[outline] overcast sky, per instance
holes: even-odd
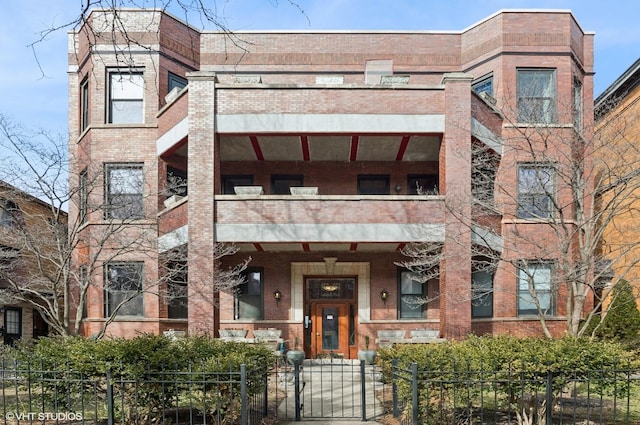
[[[584,30],[595,32],[595,97],[604,90],[640,57],[640,26],[638,22],[640,0],[358,0],[296,0],[305,14],[289,4],[289,0],[217,0],[218,13],[225,18],[230,30],[313,29],[438,30],[462,30],[502,9],[570,9]],[[59,31],[33,48],[28,46],[37,40],[43,29],[68,23],[77,15],[84,0],[4,0],[0,14],[0,112],[27,127],[40,128],[63,133],[67,132],[67,31]],[[142,4],[151,0],[136,0]]]

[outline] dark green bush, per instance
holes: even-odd
[[[192,403],[198,401],[200,406],[205,406],[203,414],[230,415],[236,405],[229,402],[234,397],[239,397],[240,379],[238,375],[242,364],[246,365],[247,375],[247,388],[250,394],[264,390],[264,377],[268,368],[274,364],[275,358],[272,351],[259,344],[226,342],[205,337],[196,337],[174,340],[162,336],[145,335],[130,339],[111,339],[93,340],[76,337],[41,338],[36,344],[19,347],[16,357],[31,381],[41,386],[43,400],[60,407],[71,408],[73,404],[96,393],[103,399],[106,395],[108,375],[113,385],[114,398],[120,401],[118,415],[127,421],[140,420],[185,400]]]
[[[443,406],[469,405],[475,397],[488,390],[495,392],[496,400],[521,405],[524,398],[545,393],[548,375],[552,377],[552,392],[554,399],[570,382],[596,376],[591,385],[591,390],[603,394],[625,394],[627,390],[625,373],[620,371],[630,366],[637,367],[632,356],[618,343],[566,337],[561,339],[517,338],[507,336],[491,337],[470,337],[462,341],[454,341],[437,344],[413,344],[399,345],[379,350],[378,361],[387,380],[391,379],[392,361],[396,361],[399,369],[408,371],[413,363],[417,363],[419,373],[419,390],[423,417],[432,416],[437,411],[439,415],[444,411]],[[400,397],[411,401],[410,382],[397,381]]]
[[[629,346],[637,347],[640,343],[640,311],[637,306],[636,297],[630,284],[626,281],[622,280],[617,283],[614,287],[611,294],[612,301],[601,323],[596,332],[597,336],[603,339],[615,340]]]

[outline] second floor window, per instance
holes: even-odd
[[[358,195],[389,195],[390,191],[390,180],[389,175],[359,175],[357,180],[358,186]]]
[[[168,275],[167,277],[168,307],[168,318],[183,319],[188,318],[188,266],[186,260],[177,260],[168,262],[166,267]]]
[[[85,223],[87,219],[88,209],[88,173],[86,169],[80,172],[79,179],[79,186],[78,190],[79,200],[79,219],[81,223]]]
[[[517,104],[518,122],[522,123],[539,124],[548,124],[556,122],[556,83],[555,70],[551,69],[517,69]]]
[[[407,193],[411,195],[421,194],[430,195],[436,195],[439,193],[438,184],[438,175],[422,175],[412,174],[407,176]]]
[[[105,202],[106,206],[105,217],[109,219],[139,219],[144,217],[143,182],[143,169],[142,164],[108,164],[105,169],[106,183],[105,193],[106,197]]]
[[[555,195],[554,170],[551,166],[531,165],[520,165],[518,168],[518,194],[517,217],[525,219],[543,219],[552,218],[553,214],[553,198]]]
[[[237,186],[253,186],[253,175],[222,175],[222,194],[235,194],[234,188]]]
[[[142,72],[111,72],[109,75],[109,96],[108,123],[119,124],[132,124],[144,122],[143,106],[144,92],[144,82]]]
[[[304,180],[302,175],[272,175],[271,180],[271,194],[282,195],[290,194],[290,187],[296,187],[304,185]]]

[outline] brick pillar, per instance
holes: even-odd
[[[445,131],[441,153],[441,164],[447,208],[445,227],[445,241],[441,263],[440,300],[440,319],[441,333],[445,338],[454,339],[462,338],[471,332],[471,306],[470,302],[471,284],[471,236],[470,232],[471,206],[470,196],[471,188],[471,77],[464,73],[451,73],[444,75],[442,82],[445,86]]]
[[[213,72],[200,71],[187,74],[189,82],[188,87],[189,100],[188,105],[189,127],[188,146],[188,182],[189,187],[188,216],[188,321],[190,334],[207,334],[213,336],[217,336],[216,310],[217,300],[212,285],[215,268],[212,256],[215,244],[214,225],[215,212],[214,207],[215,139],[215,76]]]

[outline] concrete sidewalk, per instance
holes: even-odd
[[[343,419],[320,418],[318,419],[310,420],[306,420],[298,422],[292,421],[282,421],[278,422],[278,425],[317,425],[321,424],[342,425],[374,425],[379,422],[373,421],[364,422],[360,421],[350,421]]]
[[[312,425],[325,424],[345,425],[376,424],[375,418],[382,416],[383,412],[383,406],[376,396],[376,391],[381,390],[383,386],[381,372],[372,366],[365,366],[365,376],[361,374],[360,363],[347,360],[325,359],[321,360],[306,360],[300,372],[301,393],[300,398],[302,408],[300,422],[295,422],[295,395],[294,376],[290,371],[279,375],[280,388],[287,392],[287,397],[283,399],[278,408],[280,424],[308,424]],[[366,410],[367,421],[362,421],[362,408]],[[363,381],[365,393],[363,398],[362,389]],[[364,397],[366,406],[361,405]]]

